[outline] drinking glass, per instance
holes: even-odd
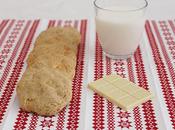
[[[133,55],[133,54],[136,50],[141,40],[143,29],[144,31],[145,17],[145,11],[149,3],[145,0],[95,0],[94,3],[96,15],[95,17],[96,23],[96,29],[98,36],[100,42],[104,53],[109,57],[113,59],[120,59],[127,58]]]

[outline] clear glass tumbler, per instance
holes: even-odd
[[[99,39],[104,53],[109,57],[113,59],[121,59],[130,57],[134,53],[138,46],[139,45],[144,27],[145,21],[145,11],[149,3],[145,0],[95,0],[94,3],[96,14],[95,21],[96,19],[96,28]]]

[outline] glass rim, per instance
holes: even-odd
[[[145,3],[144,5],[140,7],[135,9],[121,10],[116,10],[110,9],[103,7],[99,6],[99,4],[98,6],[96,2],[99,0],[94,0],[94,2],[93,2],[95,7],[99,9],[113,12],[131,12],[138,11],[144,9],[148,6],[148,1],[146,0],[142,0],[146,2]]]

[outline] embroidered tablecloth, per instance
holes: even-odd
[[[95,33],[94,22],[86,20],[15,20],[0,20],[0,129],[7,130],[36,130],[61,130],[65,129],[76,130],[76,129],[83,130],[101,129],[108,130],[123,130],[127,129],[136,130],[157,130],[171,130],[175,129],[175,20],[162,20],[158,21],[152,20],[146,21],[144,34],[140,45],[135,53],[131,58],[124,60],[112,60],[103,55],[102,49]],[[81,34],[81,40],[78,51],[77,58],[76,74],[72,83],[73,96],[71,101],[68,106],[64,108],[61,112],[54,116],[48,117],[42,117],[35,114],[24,112],[19,107],[15,89],[17,83],[21,77],[26,67],[26,63],[25,60],[32,49],[36,38],[40,32],[52,26],[72,26],[78,29]],[[87,88],[88,83],[111,73],[120,75],[125,78],[154,93],[154,99],[146,102],[130,111],[125,112],[102,97]]]

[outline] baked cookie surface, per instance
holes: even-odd
[[[46,67],[42,67],[38,68],[30,67],[25,72],[21,80],[18,85],[17,89],[17,93],[19,100],[20,105],[23,110],[30,112],[34,112],[40,115],[53,115],[59,111],[70,101],[72,96],[71,81],[67,80],[67,78],[63,75],[61,73],[57,73],[54,69]]]
[[[19,101],[20,107],[24,110],[28,112],[33,112],[45,116],[50,116],[56,114],[60,111],[70,102],[72,95],[72,89],[71,85],[75,72],[77,51],[80,40],[80,35],[76,29],[70,28],[63,28],[58,27],[54,28],[51,28],[41,33],[36,40],[35,45],[27,60],[27,67],[21,79],[17,85],[17,94]]]

